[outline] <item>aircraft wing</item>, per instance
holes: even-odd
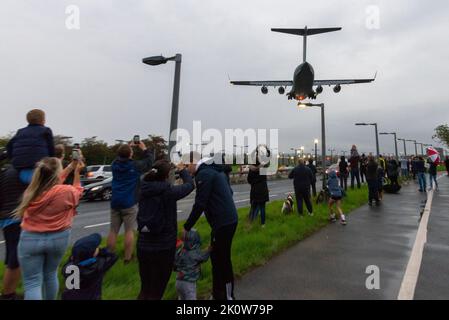
[[[365,83],[369,83],[375,80],[376,76],[376,74],[373,78],[369,79],[343,79],[337,80],[339,79],[333,80],[314,80],[313,86],[314,85],[318,86],[319,85],[323,86],[328,85],[345,85],[354,84]]]
[[[291,86],[293,85],[293,81],[289,80],[277,80],[273,81],[230,81],[231,84],[236,85],[255,86],[275,86],[273,87],[282,86]]]

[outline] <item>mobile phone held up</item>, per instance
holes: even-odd
[[[138,135],[134,135],[133,140],[133,142],[135,145],[139,145],[140,143],[140,136]]]
[[[73,149],[72,152],[72,160],[80,160],[80,153],[78,149]]]

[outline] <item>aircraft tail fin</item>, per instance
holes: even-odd
[[[338,31],[342,29],[341,27],[327,28],[310,28],[310,29],[305,26],[305,28],[272,28],[271,31],[296,35],[303,36],[303,62],[306,62],[307,41],[307,37],[311,35],[313,35],[330,32],[337,31]]]
[[[302,36],[316,35],[317,34],[332,32],[341,30],[343,28],[339,27],[334,27],[336,28],[309,28],[311,29],[305,28],[272,28],[271,31],[276,32],[284,33]]]

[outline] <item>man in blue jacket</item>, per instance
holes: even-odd
[[[189,231],[195,224],[203,212],[211,228],[211,255],[213,282],[213,298],[216,300],[234,300],[234,280],[231,257],[231,249],[233,237],[235,233],[238,222],[237,211],[233,200],[232,191],[226,176],[223,165],[214,163],[213,159],[207,158],[199,160],[199,154],[195,152],[191,152],[191,161],[188,167],[189,172],[195,175],[196,189],[196,194],[195,201],[190,215],[184,225],[185,232]]]
[[[125,250],[124,259],[125,263],[129,263],[132,259],[134,243],[134,232],[136,228],[136,223],[138,195],[138,188],[141,175],[150,169],[153,161],[152,155],[141,140],[139,144],[126,145],[126,144],[120,146],[117,152],[118,157],[112,164],[112,172],[113,176],[112,181],[111,216],[110,230],[107,241],[107,246],[111,253],[115,251],[117,237],[122,224],[124,224],[125,232],[124,242]],[[133,153],[132,146],[139,147],[144,153],[144,160],[132,161]]]

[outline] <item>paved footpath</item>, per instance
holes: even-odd
[[[434,192],[433,196],[432,205],[427,228],[427,240],[424,247],[421,266],[417,283],[414,295],[414,299],[449,299],[449,178],[446,176],[438,180],[439,186],[439,190]]]
[[[383,204],[379,207],[370,207],[366,205],[352,212],[348,217],[348,225],[332,224],[322,229],[271,260],[267,264],[252,271],[236,282],[236,295],[238,299],[397,299],[414,245],[419,224],[419,217],[427,196],[418,192],[416,183],[412,182],[408,185],[403,187],[399,195],[384,195]],[[423,270],[416,296],[420,297],[421,288],[434,286],[430,279],[433,268],[431,261],[435,255],[440,256],[443,249],[445,256],[442,260],[446,271],[449,267],[449,246],[432,248],[431,244],[426,247]],[[447,183],[442,181],[448,177],[442,177],[440,191],[434,202],[436,211],[447,212],[449,196]],[[365,282],[369,276],[366,272],[367,266],[377,266],[379,270],[380,288],[368,290]],[[439,226],[439,217],[432,211],[429,224],[436,230]],[[438,232],[438,236],[431,236],[430,241],[434,237],[449,244],[449,232]],[[449,289],[448,273],[446,272],[444,282],[439,285],[448,294]],[[445,219],[444,229],[449,231],[449,215]]]

